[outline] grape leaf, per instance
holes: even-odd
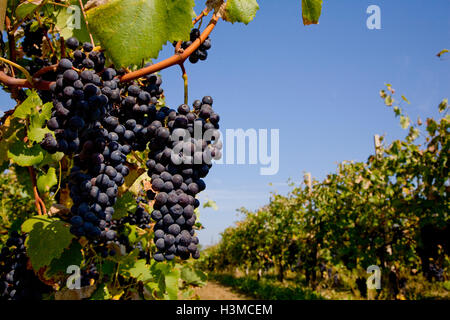
[[[114,212],[113,219],[119,219],[128,215],[128,212],[133,212],[136,210],[137,204],[136,206],[136,201],[133,196],[131,192],[126,192],[123,196],[119,197],[118,198],[116,203],[114,206]]]
[[[13,117],[14,117],[22,119],[27,119],[32,113],[36,111],[36,107],[40,106],[42,105],[42,101],[38,95],[36,91],[33,90],[31,93],[23,103],[16,107],[15,112],[14,110]]]
[[[27,253],[29,257],[34,270],[37,271],[45,266],[49,266],[53,259],[59,258],[62,254],[65,248],[68,248],[74,236],[70,232],[70,225],[56,218],[45,217],[41,216],[35,216],[25,221],[22,225],[22,231],[29,234],[25,244],[27,249]]]
[[[93,300],[109,300],[111,299],[111,295],[106,284],[102,283],[100,286],[93,294],[90,299]]]
[[[247,24],[253,20],[255,16],[257,11],[259,10],[259,6],[256,0],[228,0],[226,4],[224,16],[224,20],[232,23],[239,22]]]
[[[187,40],[192,25],[192,20],[194,13],[193,8],[195,4],[193,0],[113,0],[105,4],[94,8],[87,12],[87,17],[91,31],[99,41],[102,47],[106,50],[117,67],[141,63],[142,59],[157,58],[162,46],[169,41]]]
[[[443,100],[439,105],[439,111],[440,113],[444,111],[448,108],[448,100],[447,98]]]
[[[211,208],[216,211],[218,210],[218,208],[217,203],[213,200],[210,199],[203,204],[203,208]]]
[[[201,286],[206,284],[207,277],[205,273],[200,270],[195,270],[187,266],[186,266],[181,269],[181,279],[185,281],[187,284],[198,285],[196,286]]]
[[[319,19],[321,14],[323,0],[302,0],[302,16],[304,25],[318,24]]]
[[[30,127],[28,131],[28,139],[29,137],[30,141],[37,142],[41,142],[44,138],[46,133],[50,133],[51,132],[50,130],[46,128]]]
[[[65,249],[59,258],[53,259],[46,274],[51,277],[59,273],[66,275],[67,270],[68,266],[75,265],[80,266],[83,258],[82,253],[82,247],[78,241],[74,241],[69,248]]]
[[[401,116],[400,118],[400,122],[401,126],[403,129],[407,129],[409,127],[410,123],[410,118],[406,116]]]
[[[39,6],[41,4],[42,0],[36,0],[34,1],[28,1],[21,3],[17,8],[16,7],[15,14],[18,19],[22,19],[26,17],[35,11]]]
[[[102,264],[101,265],[97,265],[98,270],[102,273],[106,275],[110,275],[114,273],[116,264],[113,261],[109,260],[104,260]]]
[[[119,269],[120,274],[126,274],[129,276],[144,282],[154,279],[147,264],[145,259],[141,259],[129,264],[122,264]]]
[[[0,164],[8,160],[8,152],[11,145],[19,139],[18,136],[22,135],[23,131],[23,124],[19,123],[19,119],[8,117],[5,122],[0,128],[0,138],[1,136],[0,145]]]
[[[124,227],[124,236],[125,234],[128,238],[129,242],[131,245],[135,243],[136,243],[137,240],[139,236],[136,227],[137,229],[137,227],[128,223],[126,223]]]
[[[130,163],[128,166],[129,170],[129,174],[125,177],[125,181],[123,185],[119,188],[119,195],[126,193],[128,191],[132,192],[133,194],[137,195],[142,188],[141,185],[142,181],[147,178],[149,179],[145,169],[140,167],[133,163]]]
[[[53,154],[47,153],[49,152],[44,152],[44,158],[42,162],[38,164],[41,168],[42,167],[46,165],[52,165],[58,162],[64,157],[64,153],[60,152],[57,152]]]
[[[78,0],[71,0],[68,2],[69,8],[62,8],[58,13],[56,17],[56,26],[58,29],[61,36],[65,39],[72,37],[76,37],[79,41],[84,42],[90,42],[89,33],[87,29],[85,20],[80,8]],[[83,0],[83,5],[86,4],[87,0]]]
[[[58,180],[56,174],[56,169],[52,167],[50,167],[47,172],[47,173],[38,177],[37,182],[38,191],[42,193],[49,192],[52,187],[57,184]]]
[[[8,151],[8,157],[12,159],[14,162],[20,166],[32,166],[40,163],[44,158],[44,153],[42,149],[39,145],[35,145],[30,148],[23,142],[17,139],[10,147]]]
[[[177,300],[178,296],[178,282],[180,278],[180,271],[177,269],[172,269],[171,271],[165,274],[165,284],[166,288],[167,296],[170,300]]]

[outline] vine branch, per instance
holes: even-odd
[[[220,18],[220,14],[214,14],[208,25],[202,33],[199,38],[195,40],[192,44],[181,53],[177,53],[167,59],[154,64],[124,75],[120,79],[121,82],[126,82],[134,80],[144,76],[150,74],[160,71],[172,66],[181,64],[193,54],[208,37],[215,27]],[[13,88],[19,87],[28,88],[34,88],[40,90],[50,90],[50,86],[53,82],[37,79],[33,81],[26,79],[19,79],[8,75],[4,72],[0,70],[0,82]],[[39,76],[46,72],[53,70],[54,66],[44,67],[45,70],[40,70],[35,73],[35,76]],[[207,12],[204,10],[199,16],[203,15]],[[92,43],[93,39],[91,39]]]

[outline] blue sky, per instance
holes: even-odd
[[[443,48],[450,48],[450,0],[415,0],[377,1],[353,0],[325,1],[319,25],[306,27],[301,23],[300,0],[278,1],[259,0],[260,8],[254,21],[247,26],[240,24],[219,23],[211,36],[213,45],[207,61],[188,65],[190,102],[206,95],[214,96],[214,109],[221,115],[221,129],[280,129],[280,171],[274,176],[260,176],[260,165],[215,165],[206,179],[207,189],[201,195],[202,199],[210,198],[217,202],[219,210],[205,209],[201,210],[201,220],[206,227],[200,234],[200,240],[205,246],[219,240],[219,233],[239,219],[236,209],[243,206],[253,210],[269,201],[270,191],[285,193],[289,190],[286,182],[290,177],[296,182],[301,182],[304,172],[310,172],[318,179],[335,170],[337,163],[346,160],[364,161],[373,151],[373,134],[386,134],[387,141],[404,137],[406,133],[400,128],[392,110],[384,106],[378,95],[385,83],[391,83],[399,95],[403,94],[411,101],[411,105],[405,105],[405,110],[413,119],[437,116],[437,106],[442,99],[450,96],[450,60],[440,60],[435,55]],[[183,84],[179,68],[163,70],[163,85],[168,105],[175,107],[183,102]],[[366,26],[366,10],[369,5],[378,5],[381,9],[382,30],[368,30]],[[6,94],[0,93],[1,111],[14,104]],[[171,44],[161,52],[160,59],[173,53]]]

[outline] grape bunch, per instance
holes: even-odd
[[[47,127],[55,133],[55,137],[51,134],[47,134],[41,144],[44,149],[51,153],[59,151],[69,155],[73,155],[74,165],[71,170],[69,178],[70,195],[73,201],[71,223],[71,232],[77,236],[85,236],[92,239],[102,238],[106,241],[115,239],[117,233],[110,228],[118,191],[129,171],[126,165],[126,155],[131,152],[131,146],[122,144],[118,141],[124,137],[117,129],[119,123],[111,123],[109,115],[115,103],[120,102],[120,90],[118,86],[118,80],[114,78],[117,72],[111,68],[104,69],[105,60],[101,52],[93,51],[92,44],[84,43],[80,49],[80,43],[74,38],[69,38],[66,43],[68,48],[73,49],[72,58],[61,59],[57,68],[58,72],[55,83],[51,88],[54,97],[53,104],[52,117],[47,123]],[[103,71],[101,76],[97,73],[99,69]]]
[[[428,267],[428,272],[426,272],[427,279],[431,282],[435,279],[435,281],[440,282],[444,281],[444,269],[436,263],[429,262]]]
[[[194,197],[207,187],[202,178],[206,177],[212,165],[212,159],[220,159],[222,146],[218,129],[220,117],[212,109],[213,98],[206,96],[202,101],[195,100],[192,111],[189,106],[184,104],[179,106],[177,111],[163,108],[157,113],[164,113],[165,117],[164,121],[154,120],[147,129],[151,137],[149,144],[149,158],[146,164],[148,168],[148,174],[151,178],[151,189],[147,193],[148,199],[154,201],[151,216],[155,221],[154,232],[154,240],[158,251],[154,256],[155,261],[172,260],[176,255],[186,260],[192,255],[194,259],[199,259],[198,239],[195,235],[194,226],[197,218],[194,211],[201,203]]]
[[[44,27],[39,27],[35,29],[37,30],[32,30],[33,21],[30,21],[22,26],[24,31],[24,39],[22,43],[22,47],[23,51],[28,57],[37,56],[41,56],[42,52],[41,45],[42,47],[43,38],[47,31]]]
[[[88,267],[89,268],[81,270],[80,275],[80,283],[81,287],[85,287],[93,285],[95,281],[99,280],[100,276],[95,263],[91,263]]]
[[[208,51],[211,47],[211,40],[209,36],[191,56],[190,54],[189,61],[194,64],[195,64],[199,61],[204,61],[206,60],[208,55]],[[201,33],[199,29],[195,28],[191,30],[190,35],[190,41],[183,41],[181,44],[181,48],[184,49],[188,48],[194,41],[200,37]],[[176,46],[176,42],[174,42],[173,45]]]
[[[157,119],[158,112],[156,107],[158,100],[163,94],[163,89],[160,87],[162,82],[161,77],[155,74],[146,75],[144,80],[139,84],[132,84],[124,88],[120,88],[120,95],[122,99],[120,103],[120,108],[115,108],[109,117],[105,119],[106,126],[120,135],[120,141],[125,144],[131,146],[132,150],[139,151],[143,151],[147,149],[147,145],[149,140],[148,127],[152,122]]]
[[[126,222],[144,229],[150,227],[150,215],[139,205],[135,213],[119,220],[112,219],[119,188],[130,171],[126,162],[127,155],[133,151],[149,151],[147,165],[152,187],[147,193],[148,198],[154,202],[151,216],[156,223],[154,227],[155,241],[158,251],[154,256],[155,261],[171,260],[176,256],[186,259],[199,257],[198,242],[194,228],[196,217],[194,211],[201,203],[194,197],[206,188],[204,180],[212,166],[211,160],[220,158],[222,145],[219,139],[219,115],[212,110],[213,99],[208,96],[194,102],[192,111],[188,105],[180,105],[177,110],[157,106],[158,100],[163,94],[161,78],[156,74],[150,74],[130,84],[122,84],[118,78],[124,71],[105,66],[105,57],[89,43],[80,44],[76,38],[66,40],[69,56],[60,60],[51,89],[53,100],[52,116],[47,122],[47,126],[54,134],[47,134],[40,145],[50,153],[62,152],[73,157],[73,164],[68,181],[72,202],[70,222],[72,232],[76,237],[86,236],[94,245],[94,249],[104,257],[116,254],[117,247],[125,243],[121,233]],[[195,40],[198,36],[194,29],[190,37]]]
[[[40,281],[33,271],[27,268],[28,258],[26,254],[26,250],[24,244],[26,236],[20,236],[17,232],[13,232],[0,253],[0,301],[5,300],[40,300],[43,294],[50,292],[51,288]]]
[[[142,229],[146,229],[150,228],[151,218],[149,213],[143,207],[139,205],[142,202],[146,202],[145,200],[139,197],[136,201],[138,205],[134,213],[132,213],[125,217],[121,219],[118,223],[119,225],[123,225],[127,223],[131,225],[135,225]]]

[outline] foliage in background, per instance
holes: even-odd
[[[382,289],[377,292],[378,298],[402,298],[408,293],[406,278],[422,273],[429,281],[448,281],[450,246],[450,214],[449,134],[450,118],[447,99],[438,106],[441,117],[437,120],[430,118],[423,124],[420,118],[414,125],[402,109],[397,105],[393,96],[394,91],[389,84],[387,90],[380,93],[387,106],[392,108],[401,125],[408,133],[405,139],[393,141],[389,146],[381,147],[365,162],[344,162],[339,164],[337,172],[328,175],[324,181],[313,181],[310,187],[307,183],[294,188],[287,196],[273,194],[270,203],[254,212],[242,209],[245,219],[225,230],[219,244],[207,250],[208,255],[203,261],[208,270],[231,271],[236,267],[253,270],[265,270],[276,268],[279,280],[283,281],[286,271],[292,269],[302,274],[309,285],[316,287],[323,278],[323,274],[328,272],[327,278],[333,278],[338,266],[344,266],[344,270],[338,272],[353,274],[353,287],[366,295],[366,269],[373,264],[382,268]],[[409,103],[406,98],[402,96],[403,102]]]

